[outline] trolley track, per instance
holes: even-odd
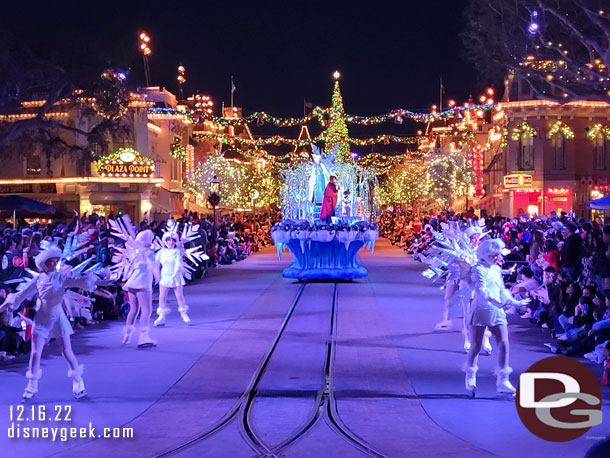
[[[255,372],[248,386],[230,410],[212,426],[176,447],[157,455],[159,457],[174,456],[199,445],[223,429],[237,419],[241,437],[255,453],[256,457],[280,457],[282,452],[286,450],[308,434],[320,421],[324,421],[330,429],[349,444],[367,456],[379,458],[384,456],[346,426],[339,415],[334,390],[334,362],[336,350],[338,306],[338,282],[334,283],[328,330],[325,343],[325,356],[323,372],[323,381],[316,394],[314,403],[305,421],[287,437],[279,443],[272,445],[262,437],[255,424],[253,412],[256,399],[263,397],[265,390],[259,390],[260,386],[289,324],[308,284],[306,280],[299,288],[288,310],[272,343]]]

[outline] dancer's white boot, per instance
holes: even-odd
[[[123,329],[123,335],[122,344],[125,345],[129,344],[131,341],[132,336],[135,328],[133,325],[126,325]]]
[[[498,394],[509,394],[514,396],[516,392],[515,387],[511,383],[509,379],[509,375],[513,372],[511,367],[506,367],[501,369],[496,369],[495,373],[497,377],[496,386]]]
[[[185,305],[184,307],[180,307],[179,310],[179,312],[184,322],[188,325],[191,323],[191,320],[188,314],[187,315],[188,308],[189,307]]]
[[[34,375],[29,369],[26,373],[26,376],[28,380],[26,387],[22,396],[24,400],[26,399],[30,399],[37,393],[38,389],[38,382],[43,372],[39,369]]]
[[[465,386],[466,390],[470,392],[470,393],[474,398],[476,391],[476,374],[478,370],[478,366],[470,366],[464,365],[465,377]]]
[[[156,327],[164,326],[166,323],[166,318],[169,314],[171,310],[167,307],[163,308],[159,307],[157,310],[158,318],[154,321],[153,325]]]
[[[149,328],[142,328],[138,339],[138,347],[141,348],[145,348],[156,347],[157,345],[157,341],[149,337]]]
[[[73,384],[73,394],[76,399],[81,399],[87,395],[82,375],[84,371],[84,365],[80,365],[74,370],[68,370],[68,377],[72,378]]]
[[[446,311],[443,315],[444,316],[443,320],[435,325],[434,329],[437,330],[450,330],[452,325],[452,321],[448,318]]]

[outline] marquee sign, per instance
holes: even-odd
[[[533,175],[517,174],[512,174],[504,176],[504,188],[510,188],[531,187],[533,183]]]
[[[98,162],[98,172],[101,176],[116,177],[138,177],[151,178],[154,176],[155,164],[152,158],[141,156],[139,152],[131,148],[121,148],[116,152],[104,157],[100,158]]]

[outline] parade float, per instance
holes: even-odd
[[[271,235],[276,245],[280,259],[283,250],[287,249],[294,255],[294,261],[283,272],[284,278],[309,279],[349,279],[366,277],[368,273],[357,258],[357,252],[366,245],[372,252],[379,233],[375,222],[375,189],[377,185],[377,179],[374,173],[357,165],[353,161],[342,158],[339,146],[335,146],[328,154],[314,146],[311,160],[284,168],[281,175],[284,182],[282,193],[282,207],[283,221],[272,228]],[[325,189],[331,176],[336,176],[338,185],[338,198],[334,213],[329,222],[320,220],[320,211]]]

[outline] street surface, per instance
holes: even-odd
[[[472,400],[465,394],[461,366],[465,359],[460,332],[434,332],[433,325],[442,318],[442,292],[420,275],[424,267],[384,240],[378,241],[374,254],[361,252],[360,258],[369,271],[368,279],[342,283],[322,282],[299,283],[280,277],[291,258],[286,252],[279,262],[274,246],[239,263],[213,269],[207,279],[184,288],[193,326],[182,324],[173,295],[169,300],[173,311],[166,327],[152,329],[151,336],[160,343],[154,350],[120,346],[122,322],[103,322],[75,333],[72,343],[80,363],[86,365],[84,375],[89,397],[79,402],[73,401],[67,368],[55,343],[46,348],[42,363],[43,373],[34,409],[46,406],[47,413],[71,405],[71,420],[44,422],[50,428],[93,426],[98,435],[104,428],[129,427],[135,432],[132,439],[8,439],[7,432],[11,426],[9,408],[20,405],[28,359],[22,358],[0,365],[1,457],[151,457],[155,456],[238,457],[269,456],[296,457],[420,456],[483,457],[582,457],[598,438],[607,435],[610,412],[610,393],[604,389],[604,423],[590,430],[585,437],[566,443],[550,443],[533,436],[520,421],[513,401],[495,397],[495,356],[481,357],[477,398]],[[510,320],[512,381],[516,386],[519,374],[536,361],[551,355],[541,344],[549,340],[548,332],[512,315]],[[19,422],[20,428],[35,426],[40,422]],[[602,367],[591,366],[598,376]]]

